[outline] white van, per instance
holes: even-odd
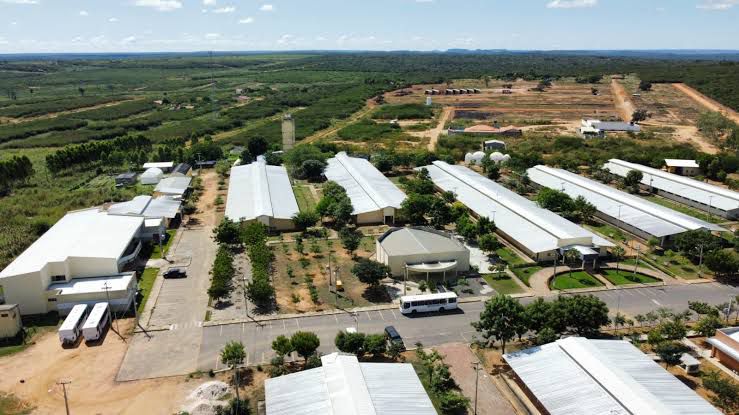
[[[88,306],[85,304],[76,304],[71,310],[58,330],[59,339],[63,345],[74,344],[80,336],[82,326],[85,321]]]
[[[96,303],[89,315],[82,328],[82,332],[86,342],[95,341],[101,338],[111,321],[111,317],[109,304],[106,302]]]

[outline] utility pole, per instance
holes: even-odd
[[[698,277],[701,278],[702,276],[702,267],[703,249],[703,244],[700,245],[699,258],[699,266]]]
[[[639,262],[640,246],[640,244],[636,243],[636,263],[634,269],[633,274],[636,274]]]
[[[108,281],[106,281],[103,286],[104,291],[105,289],[107,301],[113,315],[115,323],[116,328],[116,332],[120,337],[120,333],[118,323],[117,315],[114,310],[110,302],[109,290],[112,288],[109,285]]]
[[[66,415],[70,415],[70,411],[69,407],[67,394],[66,387],[67,384],[71,384],[71,381],[67,380],[60,380],[57,384],[62,386],[64,398],[65,405]]]
[[[473,415],[477,415],[477,407],[478,393],[479,373],[479,369],[480,363],[481,362],[477,361],[473,363],[473,367],[475,370],[476,377],[475,388],[474,409]]]

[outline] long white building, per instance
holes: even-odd
[[[442,161],[436,161],[425,168],[438,189],[453,192],[458,200],[469,208],[479,217],[487,217],[495,222],[501,235],[536,261],[545,261],[554,260],[560,252],[570,249],[576,249],[580,253],[584,260],[593,261],[600,255],[605,255],[607,247],[612,247],[612,243],[577,225],[547,210],[541,208],[533,202],[463,166],[449,164]]]
[[[571,337],[541,346],[503,355],[504,360],[508,363],[529,396],[550,415],[717,415],[721,413],[695,392],[629,342],[621,340],[591,340],[579,337]]]
[[[335,182],[344,188],[353,206],[353,214],[356,218],[356,224],[379,223],[394,223],[396,210],[400,209],[402,203],[407,196],[366,159],[349,157],[345,152],[339,152],[335,157],[328,160],[328,165],[324,173],[327,179]]]
[[[739,217],[739,193],[717,186],[646,166],[617,159],[612,159],[602,167],[615,175],[625,177],[632,170],[640,171],[643,175],[641,182],[644,186],[662,196],[722,217],[733,219]]]
[[[573,198],[582,196],[597,208],[597,216],[604,220],[645,239],[653,237],[659,239],[661,244],[665,244],[671,236],[692,230],[703,229],[714,231],[724,231],[720,227],[635,196],[598,182],[564,170],[538,165],[527,170],[528,177],[537,185],[561,191]]]
[[[229,186],[226,204],[225,216],[234,221],[258,221],[274,230],[287,230],[295,228],[291,218],[300,211],[285,167],[268,165],[264,157],[260,156],[255,162],[246,165],[236,166],[231,169]]]
[[[82,297],[92,301],[106,300],[105,286],[109,287],[109,294],[130,296],[135,290],[136,279],[120,275],[123,268],[138,255],[142,245],[138,238],[143,228],[144,218],[140,216],[130,216],[110,215],[96,208],[68,213],[4,269],[0,273],[0,303],[18,304],[22,314],[41,314],[56,310],[63,314]]]

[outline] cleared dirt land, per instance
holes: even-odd
[[[83,343],[74,348],[63,349],[60,345],[55,331],[38,338],[37,343],[21,353],[0,358],[0,391],[11,393],[36,408],[34,414],[57,414],[65,412],[62,388],[56,383],[62,379],[71,381],[67,388],[71,413],[78,414],[169,414],[177,411],[187,391],[197,386],[183,377],[120,383],[114,379],[127,347],[126,343],[110,330],[101,345],[88,346]],[[132,320],[120,321],[121,332],[128,332],[133,324]]]

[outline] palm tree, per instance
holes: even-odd
[[[647,320],[646,316],[645,316],[641,314],[637,314],[634,318],[639,324],[640,329],[641,328]]]
[[[571,278],[572,276],[572,266],[569,265],[579,258],[579,252],[574,249],[568,249],[568,250],[564,252],[564,258],[567,263],[568,263],[569,269],[569,274]]]
[[[619,264],[620,262],[623,258],[625,254],[625,251],[623,247],[617,245],[613,249],[612,247],[611,253],[613,257],[616,261],[616,266],[617,276],[619,273]]]

